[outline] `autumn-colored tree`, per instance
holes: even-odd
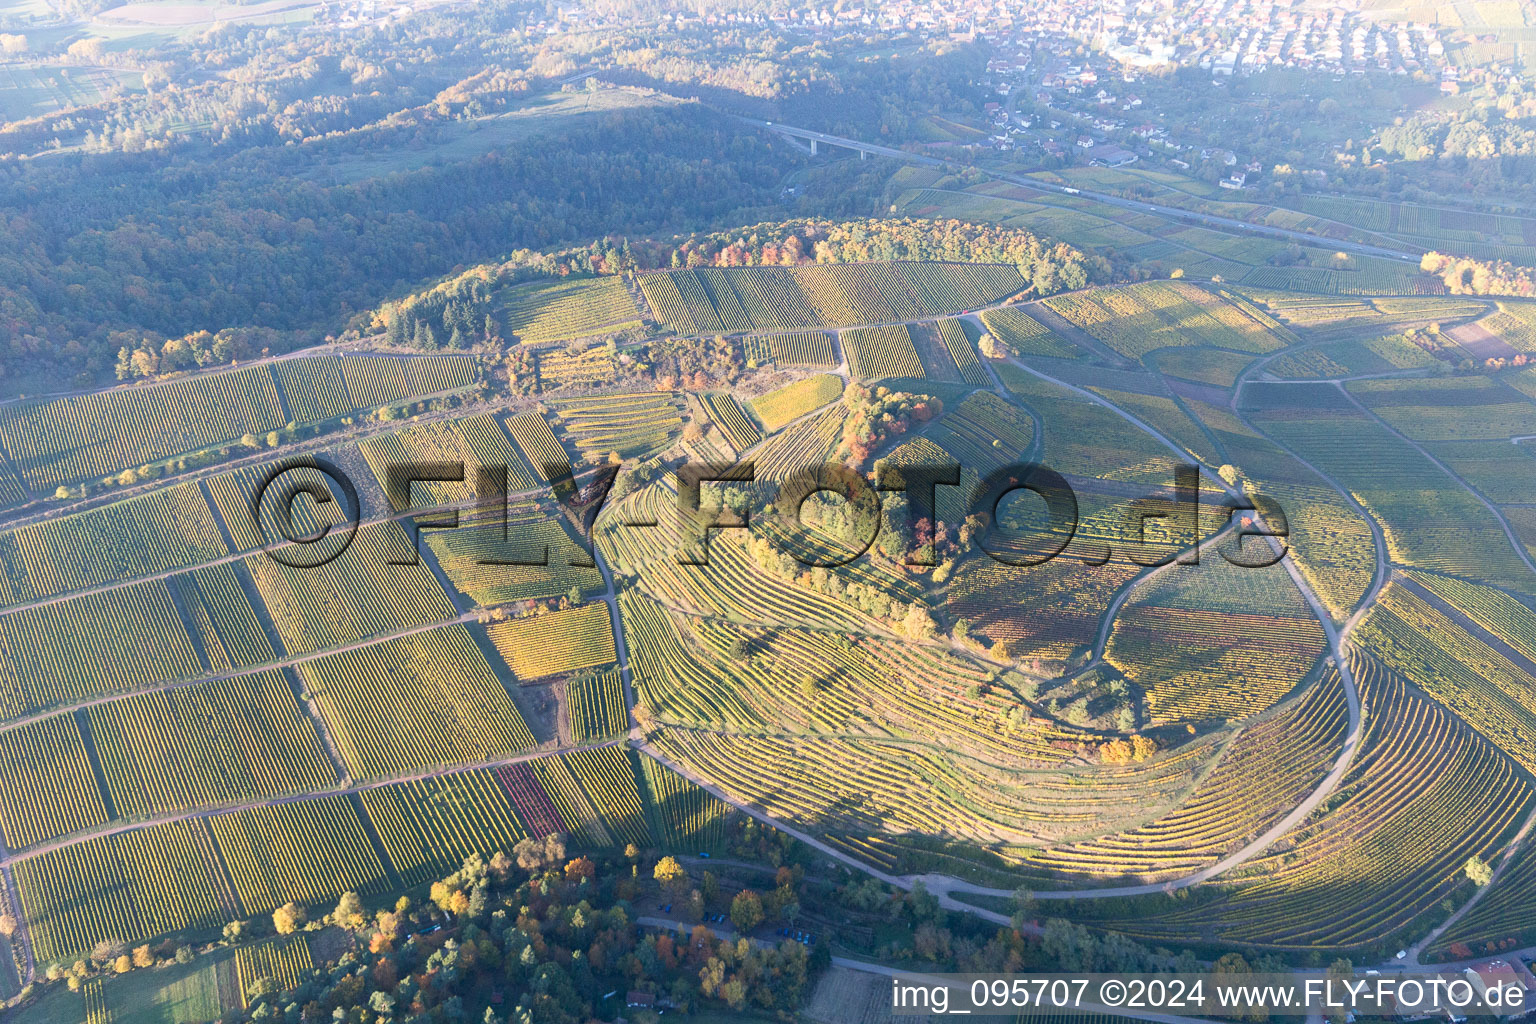
[[[336,907],[331,916],[331,921],[335,926],[355,931],[362,929],[368,922],[359,896],[354,892],[347,892],[341,896]]]
[[[272,912],[274,927],[278,934],[283,935],[293,934],[307,920],[305,910],[294,903],[290,902]]]

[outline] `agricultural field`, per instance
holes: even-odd
[[[308,942],[305,936],[300,935],[284,939],[274,939],[257,945],[241,947],[235,953],[237,976],[243,1005],[248,1006],[252,987],[261,979],[272,979],[284,990],[295,988],[313,968]]]
[[[700,400],[713,423],[718,426],[733,450],[739,453],[761,441],[764,435],[737,399],[727,394],[706,394],[700,396]]]
[[[367,894],[386,890],[389,881],[383,866],[368,839],[355,806],[341,795],[317,799],[274,804],[211,817],[206,820],[227,867],[240,905],[248,915],[264,914],[290,901],[311,905],[350,891]]]
[[[1536,801],[1536,373],[1520,364],[1440,372],[1423,324],[1470,352],[1493,330],[1513,352],[1526,347],[1524,303],[1415,292],[1419,276],[1358,257],[1286,267],[1239,262],[1254,241],[1184,226],[1134,244],[1204,247],[1252,280],[1229,287],[1186,278],[1100,284],[1040,298],[1011,264],[815,262],[524,281],[491,294],[489,312],[533,376],[511,387],[494,372],[502,356],[353,354],[283,357],[237,369],[0,407],[0,838],[19,902],[15,962],[76,960],[101,941],[214,940],[226,921],[259,920],[292,900],[313,914],[349,890],[370,914],[458,868],[527,840],[563,835],[569,858],[633,862],[638,885],[664,852],[746,858],[754,846],[823,886],[830,871],[949,874],[993,889],[977,905],[1001,907],[1018,887],[1081,891],[1049,909],[1091,928],[1171,948],[1277,951],[1299,964],[1372,961],[1425,935],[1475,888],[1465,880],[1468,857],[1498,864]],[[775,503],[779,484],[809,463],[844,460],[866,426],[872,439],[860,470],[960,463],[960,485],[938,485],[932,520],[912,522],[911,496],[886,487],[879,517],[860,507],[851,484],[802,503],[801,519],[754,505],[748,527],[710,530],[705,564],[690,564],[676,471],[686,458],[750,460],[756,478],[705,491]],[[187,1003],[235,1010],[253,982],[297,982],[322,961],[327,931],[269,940],[268,929],[223,956],[214,990]],[[1517,847],[1498,883],[1429,950],[1535,940],[1528,889],[1536,860]],[[1076,522],[1043,529],[1040,496],[1021,487],[993,508],[973,508],[980,479],[1034,462],[1062,474],[1073,488]],[[295,476],[331,498],[294,503],[289,541],[255,497],[293,458],[320,458],[358,491],[356,509],[313,464]],[[1222,555],[1269,549],[1226,533],[1238,496],[1286,522],[1284,561],[1239,567]],[[410,530],[412,509],[467,502],[478,469],[506,466],[506,506],[460,508],[456,529]],[[842,402],[848,378],[923,392],[933,416],[870,416]],[[565,473],[619,467],[611,494],[589,521],[560,505]],[[728,338],[695,388],[655,380],[696,343],[642,333]],[[357,513],[354,537],[316,567],[284,565],[304,539]],[[1240,854],[1242,864],[1179,890],[1104,900],[1103,886],[1166,884]],[[739,806],[809,833],[825,847],[814,854],[771,838],[769,826],[744,826]],[[466,480],[393,485],[394,466],[463,463]],[[1173,509],[1174,486],[1196,479],[1199,511]],[[96,1016],[117,1012],[105,986],[85,987]],[[460,399],[373,414],[427,395]]]
[[[336,783],[336,772],[283,673],[271,670],[182,688],[139,694],[89,707],[85,712],[106,786],[118,815],[129,819],[205,806],[215,806],[328,788]],[[59,716],[44,723],[68,721],[68,716]]]
[[[621,678],[615,670],[591,674],[583,673],[568,680],[566,686],[566,699],[572,738],[577,743],[618,735],[628,731],[628,717]]]
[[[1283,346],[1287,340],[1277,332],[1274,320],[1249,306],[1241,305],[1197,286],[1175,282],[1150,282],[1131,286],[1058,296],[1045,300],[1045,305],[1124,356],[1137,360],[1163,348],[1198,346],[1261,354]]]
[[[607,604],[595,602],[577,608],[494,623],[486,629],[491,641],[518,679],[525,682],[611,663],[616,657],[612,626]]]
[[[1236,567],[1218,558],[1206,558],[1198,565],[1173,567],[1136,590],[1115,622],[1104,658],[1145,690],[1153,721],[1160,723],[1239,718],[1266,710],[1299,684],[1311,670],[1325,649],[1324,633],[1281,565],[1261,569]]]
[[[854,376],[871,380],[896,377],[919,378],[926,376],[914,345],[910,329],[906,324],[852,329],[840,332],[840,341],[848,357],[850,371]]]
[[[599,460],[615,454],[623,458],[646,459],[668,447],[682,431],[681,412],[677,398],[671,393],[644,393],[551,401],[556,424],[574,447],[590,460]]]
[[[1033,355],[1067,359],[1079,357],[1080,351],[1074,345],[1050,331],[1025,311],[1017,307],[1003,307],[981,311],[980,318],[988,331],[1011,350],[1022,355]]]
[[[547,504],[519,503],[503,511],[462,513],[457,528],[431,531],[423,534],[425,546],[430,549],[451,585],[476,606],[490,608],[525,599],[566,596],[574,587],[584,595],[603,590],[600,574],[578,542],[568,521],[555,508]]]
[[[843,391],[843,382],[841,378],[828,374],[820,374],[792,383],[753,400],[751,404],[753,411],[769,433],[774,433],[801,416],[823,407],[839,398]]]
[[[746,358],[759,364],[773,363],[779,366],[801,366],[830,368],[836,365],[832,343],[832,336],[822,330],[761,335],[750,335],[742,339]]]
[[[505,289],[498,294],[499,315],[509,339],[526,344],[561,342],[619,331],[640,325],[640,312],[622,278],[610,276],[587,280],[571,280],[554,283],[532,282]]]
[[[250,573],[288,654],[325,650],[372,637],[453,618],[455,613],[447,596],[420,559],[407,532],[397,522],[387,521],[360,527],[352,543],[339,556],[317,567],[290,566],[262,554],[249,556],[243,563]]]
[[[30,490],[39,491],[85,479],[100,478],[181,455],[239,441],[246,434],[263,435],[286,424],[272,371],[261,366],[182,379],[162,384],[121,387],[102,392],[32,404],[7,405],[0,412],[0,443]]]
[[[358,779],[398,776],[415,769],[504,759],[533,746],[533,739],[505,689],[463,626],[454,625],[320,657],[300,664],[299,671],[351,776]]]
[[[638,281],[656,318],[684,335],[770,331],[785,332],[813,328],[880,324],[947,315],[992,304],[1027,288],[1026,283],[1013,266],[984,264],[878,262],[790,267],[711,268],[644,274]]]
[[[476,415],[452,421],[420,423],[396,432],[371,437],[358,446],[395,510],[461,502],[474,496],[479,472],[506,469],[506,488],[511,492],[534,490],[535,482],[497,421],[489,415]],[[462,482],[419,482],[405,485],[411,493],[399,491],[391,485],[390,472],[439,464],[452,467],[462,475]],[[419,500],[416,495],[418,489],[425,494]]]

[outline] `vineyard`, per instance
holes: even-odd
[[[505,426],[537,477],[546,483],[552,482],[559,470],[567,468],[570,464],[570,458],[544,417],[535,412],[516,414],[505,421]],[[550,472],[551,467],[556,469],[555,473]]]
[[[378,635],[452,618],[455,613],[441,587],[417,557],[410,538],[398,523],[388,521],[361,527],[352,542],[340,556],[318,567],[289,566],[260,553],[244,560],[288,653],[295,654],[328,649]]]
[[[351,775],[356,778],[389,777],[429,767],[496,760],[533,747],[533,738],[500,681],[463,626],[449,626],[329,655],[299,664],[299,670]]]
[[[276,982],[281,990],[286,991],[297,987],[313,968],[308,942],[303,935],[285,939],[275,939],[252,946],[240,946],[235,953],[236,970],[243,1007],[249,1007],[252,989],[256,982],[266,978]]]
[[[458,528],[428,532],[422,536],[452,585],[479,607],[492,607],[523,599],[564,596],[574,587],[586,594],[602,590],[601,575],[578,544],[565,519],[554,507],[523,503],[502,512],[461,513]]]
[[[1528,810],[1533,796],[1530,785],[1512,763],[1458,722],[1444,708],[1411,694],[1399,678],[1364,659],[1354,664],[1367,703],[1365,743],[1340,791],[1344,795],[1328,815],[1295,833],[1289,850],[1260,857],[1224,898],[1212,904],[1128,925],[1128,930],[1151,939],[1203,929],[1215,939],[1291,949],[1350,948],[1391,936],[1454,890],[1468,856],[1490,860]]]
[[[195,484],[181,484],[66,518],[45,521],[0,535],[0,560],[5,564],[0,579],[0,596],[8,605],[95,587],[105,583],[144,576],[221,557],[227,553],[209,507]]]
[[[342,359],[342,371],[354,408],[361,409],[380,407],[409,398],[461,390],[472,386],[478,375],[478,365],[471,356],[423,356],[401,357],[375,356],[351,356]]]
[[[383,867],[368,840],[355,805],[342,795],[270,805],[205,818],[228,868],[236,894],[247,915],[264,914],[288,902],[314,904],[348,891],[366,894],[385,891],[389,884]]]
[[[985,386],[989,380],[977,356],[976,351],[965,331],[963,324],[959,319],[950,318],[937,321],[937,329],[944,344],[966,383],[979,386]]]
[[[14,870],[37,959],[46,962],[88,953],[98,941],[111,936],[131,941],[177,931],[215,929],[228,918],[228,889],[219,878],[207,829],[197,820],[160,825],[69,845],[16,863]]]
[[[512,340],[526,344],[567,341],[639,326],[640,313],[623,280],[615,275],[588,280],[573,280],[551,283],[535,282],[506,289],[500,293],[500,311],[506,332]]]
[[[1370,963],[1418,940],[1472,895],[1468,858],[1498,865],[1536,801],[1536,571],[1536,447],[1536,370],[1489,365],[1443,374],[1426,338],[1480,352],[1476,324],[1536,352],[1536,316],[1524,303],[1435,294],[1414,270],[1355,256],[1324,267],[1253,265],[1239,290],[1174,278],[1085,287],[1021,305],[1000,305],[1031,287],[1012,265],[889,262],[715,267],[518,283],[490,295],[492,324],[521,349],[511,385],[478,355],[289,356],[91,394],[0,406],[0,505],[75,490],[15,512],[0,536],[0,836],[19,900],[16,963],[71,964],[103,940],[199,945],[292,901],[316,911],[350,890],[387,909],[398,895],[529,838],[564,835],[572,856],[603,850],[643,887],[660,852],[745,858],[758,832],[690,776],[879,870],[1056,890],[1170,883],[1242,851],[1252,856],[1179,894],[1063,900],[1051,912],[1171,949],[1249,946],[1320,964],[1345,953]],[[871,472],[959,462],[962,484],[939,488],[933,521],[912,525],[891,493],[876,524],[833,491],[807,503],[799,529],[777,504],[740,529],[709,531],[707,564],[686,565],[675,470],[682,459],[751,459],[756,479],[705,491],[777,502],[776,486],[803,467],[864,452],[849,426],[870,430]],[[1427,953],[1432,959],[1535,941],[1531,839]],[[319,565],[285,566],[281,514],[251,505],[284,458],[267,447],[302,453],[356,484],[358,509],[313,465],[291,476],[331,497],[295,499],[290,536],[317,535],[355,510],[362,524],[340,555]],[[1228,524],[1218,479],[1284,510],[1287,556],[1274,567],[1237,567],[1221,556],[1263,543],[1206,542],[1196,565],[1154,566]],[[1054,541],[1030,496],[972,509],[980,479],[1030,462],[1069,478],[1078,516],[1060,556],[1035,565],[1007,563]],[[330,938],[265,938],[221,955],[245,994],[258,979],[301,984]],[[506,466],[506,506],[460,508],[458,527],[414,533],[410,510],[470,499],[478,468]],[[844,397],[847,381],[912,379],[928,409],[903,419]],[[622,467],[593,524],[561,507],[549,485]],[[1198,517],[1159,515],[1182,463],[1202,464]],[[1143,245],[1210,244],[1215,267],[1258,242],[1180,228]],[[463,463],[465,479],[392,486],[393,467]],[[1359,684],[1359,746],[1335,775],[1353,718],[1349,677]],[[1315,795],[1288,834],[1261,849],[1248,846]],[[417,397],[457,392],[457,400],[369,415]],[[978,324],[1012,355],[983,360]],[[932,539],[937,566],[902,564]],[[87,985],[97,1017],[118,1004]],[[683,338],[643,340],[656,321]],[[588,525],[604,571],[583,551]],[[619,349],[592,340],[626,330]]]
[[[35,404],[9,405],[0,410],[0,441],[29,488],[36,491],[88,478],[99,477],[238,440],[248,433],[262,435],[285,425],[282,407],[270,368],[262,366],[194,377],[157,385],[127,387]]]
[[[877,379],[896,377],[920,378],[925,375],[908,327],[899,325],[851,329],[841,332],[840,339],[847,354],[851,373],[858,378]]]
[[[506,468],[506,486],[510,492],[533,490],[535,483],[504,432],[491,415],[478,415],[447,422],[424,422],[399,431],[370,438],[358,446],[395,510],[461,502],[476,496],[476,483],[480,470]],[[411,493],[391,493],[390,468],[396,470],[442,464],[453,467],[448,474],[462,473],[462,483],[421,481],[406,485]],[[424,499],[415,498],[416,491],[424,492]]]
[[[1239,719],[1269,708],[1304,678],[1325,650],[1324,633],[1282,566],[1242,568],[1211,558],[1183,573],[1170,570],[1138,590],[1117,616],[1104,658],[1145,690],[1154,722]]]
[[[1206,346],[1252,353],[1266,353],[1284,344],[1273,329],[1273,321],[1256,310],[1252,312],[1196,286],[1177,282],[1149,282],[1130,286],[1054,296],[1044,301],[1051,309],[1123,355],[1137,360],[1163,347]]]
[[[739,453],[761,441],[763,435],[737,399],[729,394],[710,394],[700,395],[701,403],[713,422],[719,427],[734,451]]]
[[[567,681],[566,698],[572,740],[577,743],[619,735],[628,731],[629,717],[625,706],[623,688],[620,676],[615,670],[574,677]]]
[[[164,580],[154,579],[107,591],[92,592],[64,601],[16,610],[0,617],[0,711],[7,719],[34,710],[100,695],[199,675],[201,668],[196,651],[180,619]],[[103,652],[130,652],[133,657],[103,657]]]
[[[213,806],[327,788],[337,783],[335,771],[281,671],[268,671],[181,688],[134,695],[87,708],[86,715],[108,791],[118,815],[129,819],[203,806]],[[70,720],[63,715],[44,724]]]
[[[753,335],[742,338],[746,358],[759,364],[772,363],[781,366],[802,366],[830,368],[836,365],[831,336],[821,330],[763,335]]]
[[[577,608],[497,622],[486,629],[493,644],[520,681],[526,682],[550,676],[608,664],[616,659],[613,631],[607,604],[595,602]]]
[[[516,802],[500,773],[510,769],[469,771],[366,790],[361,795],[362,804],[378,832],[393,867],[406,885],[415,885],[458,868],[471,853],[486,855],[496,850],[509,851],[521,839],[529,835],[515,809]]]
[[[1076,346],[1052,332],[1023,310],[1015,306],[981,311],[980,317],[986,329],[1007,347],[1022,355],[1033,355],[1067,359],[1077,358],[1080,354]]]
[[[648,458],[669,446],[682,430],[681,412],[677,399],[670,393],[624,394],[551,402],[562,430],[574,446],[590,459],[599,459],[615,453],[624,458]]]
[[[785,386],[751,401],[753,411],[769,433],[776,432],[797,418],[837,400],[843,394],[843,382],[841,378],[828,374],[820,374]]]
[[[73,715],[65,714],[0,732],[0,823],[7,847],[15,851],[64,834],[104,823],[107,817],[103,800],[93,777],[79,725]]]
[[[991,304],[1027,288],[1027,284],[1012,265],[889,262],[786,267],[710,268],[647,274],[639,278],[641,288],[656,317],[676,331],[687,335],[765,331],[789,332],[816,327],[845,327],[944,316]]]

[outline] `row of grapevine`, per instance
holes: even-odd
[[[878,379],[896,377],[921,378],[925,374],[907,325],[892,325],[844,330],[840,337],[853,376],[868,379]]]
[[[830,374],[819,374],[790,384],[752,400],[752,410],[770,434],[777,431],[798,417],[820,408],[842,396],[844,386],[841,378]]]
[[[579,607],[548,614],[509,619],[488,625],[487,633],[495,647],[522,682],[608,664],[616,659],[615,643],[607,603],[594,602]]]
[[[306,936],[297,935],[285,939],[279,938],[257,944],[237,947],[235,954],[236,971],[243,1007],[249,1007],[254,984],[268,978],[276,984],[281,992],[295,988],[308,977],[313,965]]]
[[[758,443],[763,435],[756,425],[748,416],[739,402],[731,394],[710,394],[700,395],[700,400],[713,422],[719,427],[734,450],[738,453]]]
[[[336,785],[336,771],[322,749],[314,725],[300,709],[293,691],[279,670],[269,671],[135,695],[89,707],[86,713],[105,781],[118,815],[127,818],[323,789]]]
[[[622,681],[617,670],[573,677],[568,681],[566,691],[567,708],[572,738],[577,743],[618,735],[628,731],[629,719],[625,705]]]
[[[534,740],[505,689],[463,626],[453,625],[324,656],[301,664],[299,670],[351,775],[357,778],[387,777],[429,767],[500,759],[534,746]]]

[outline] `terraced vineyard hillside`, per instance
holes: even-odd
[[[1425,313],[1406,298],[1334,297],[1179,280],[1096,287],[1039,298],[1011,263],[806,263],[520,282],[497,294],[506,347],[472,356],[369,353],[290,358],[0,410],[0,499],[16,508],[0,537],[0,861],[20,977],[87,955],[99,943],[216,938],[225,924],[355,893],[377,909],[463,863],[558,833],[577,855],[721,851],[746,814],[805,840],[815,857],[907,886],[922,874],[956,914],[1027,889],[1075,920],[1168,944],[1374,960],[1435,934],[1426,957],[1460,944],[1536,943],[1530,819],[1536,812],[1536,523],[1525,483],[1536,483],[1536,387],[1518,366],[1457,375],[1380,324]],[[240,949],[239,978],[301,975],[312,945],[286,939]],[[1446,331],[1487,311],[1438,299]],[[1466,866],[1508,861],[1490,886],[1473,886]]]

